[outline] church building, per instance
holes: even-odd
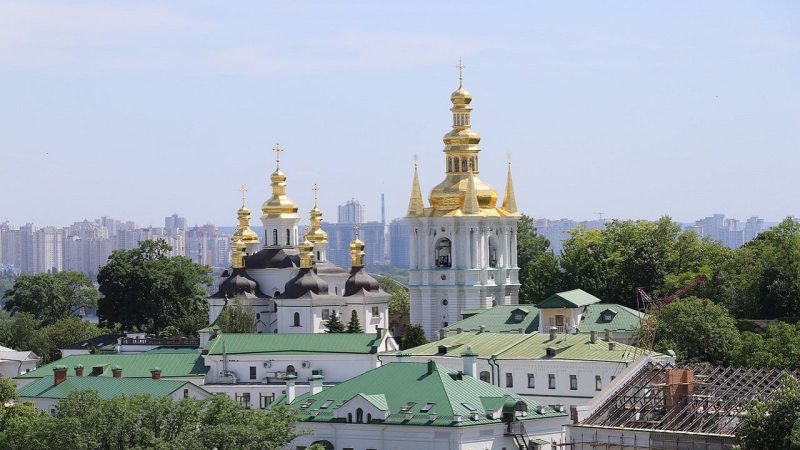
[[[492,306],[517,304],[519,292],[516,225],[521,216],[517,210],[509,162],[506,186],[502,206],[498,206],[498,191],[479,177],[480,135],[471,128],[472,97],[460,81],[459,88],[451,96],[453,120],[452,130],[444,136],[444,180],[431,190],[428,197],[429,206],[425,206],[416,166],[406,219],[409,225],[410,243],[410,271],[409,275],[411,322],[422,325],[429,340],[438,340],[438,331],[461,319],[461,311],[466,310],[491,308]]]
[[[239,225],[231,240],[233,267],[223,275],[227,278],[219,285],[218,292],[208,298],[210,323],[214,323],[224,307],[235,297],[242,297],[244,304],[256,309],[257,333],[323,333],[327,331],[325,324],[331,314],[337,314],[345,324],[356,316],[365,333],[386,328],[389,322],[388,313],[389,294],[382,290],[375,279],[367,273],[364,267],[365,245],[358,237],[357,226],[355,239],[350,245],[351,268],[349,272],[327,260],[328,235],[321,227],[322,212],[317,205],[315,184],[315,203],[309,214],[311,228],[301,237],[298,231],[298,205],[286,195],[286,176],[281,170],[278,156],[276,169],[271,175],[272,196],[263,203],[261,221],[264,228],[263,243],[249,225],[251,211],[243,203],[238,212]],[[274,150],[279,156],[282,148],[278,145]]]

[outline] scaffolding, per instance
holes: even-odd
[[[575,427],[567,447],[574,450],[593,449],[615,450],[662,449],[722,450],[731,448],[736,444],[735,436],[741,424],[741,417],[750,400],[761,397],[767,397],[778,388],[784,372],[800,379],[800,371],[791,372],[769,369],[758,369],[694,365],[678,368],[656,362],[650,362],[644,366],[586,419]]]

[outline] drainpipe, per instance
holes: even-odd
[[[487,361],[491,368],[490,376],[490,384],[494,385],[495,381],[495,369],[494,371],[495,366],[494,362],[496,357],[496,355],[492,355]]]

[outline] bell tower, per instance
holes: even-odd
[[[463,87],[462,76],[463,66],[459,60],[459,87],[451,96],[453,121],[452,130],[444,135],[445,179],[431,190],[428,197],[429,207],[425,207],[416,166],[406,219],[409,223],[410,239],[410,272],[409,276],[411,323],[423,325],[429,341],[438,340],[438,330],[460,320],[462,310],[490,308],[495,305],[518,304],[519,288],[516,243],[517,223],[521,215],[517,210],[509,162],[506,188],[502,206],[497,206],[498,192],[479,177],[480,134],[471,129],[472,95]]]

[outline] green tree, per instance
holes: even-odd
[[[389,301],[389,310],[390,314],[408,314],[410,311],[410,296],[407,288],[393,279],[386,276],[382,276],[377,278],[380,288],[392,295]]]
[[[733,319],[725,308],[712,302],[694,297],[689,297],[682,299],[678,299],[664,306],[661,310],[659,318],[659,327],[656,333],[654,349],[661,352],[674,349],[679,363],[690,363],[705,362],[717,365],[728,363],[730,354],[739,344],[739,333]]]
[[[52,345],[46,333],[39,328],[39,322],[30,313],[22,312],[13,317],[6,317],[0,320],[0,345],[19,350],[28,350],[33,351],[36,355],[46,357],[51,353]]]
[[[96,308],[99,295],[91,280],[82,273],[68,271],[49,274],[23,275],[17,278],[12,289],[5,291],[4,296],[7,300],[4,307],[13,314],[24,312],[32,314],[34,318],[43,325],[52,324],[59,320],[73,315],[83,307]]]
[[[774,326],[767,326],[762,335],[748,330],[742,333],[739,345],[732,351],[731,360],[732,364],[738,366],[791,370],[800,370],[800,323],[792,325],[785,322],[781,322]]]
[[[426,337],[424,328],[418,324],[414,324],[404,328],[401,341],[401,349],[404,350],[429,343]]]
[[[747,405],[746,412],[743,417],[743,423],[737,434],[741,445],[741,450],[779,449],[786,450],[800,450],[800,381],[788,374],[784,374],[781,383],[781,388],[773,392],[770,396],[752,401]]]
[[[71,316],[60,320],[53,324],[43,328],[41,330],[47,338],[49,342],[49,353],[45,355],[38,355],[44,357],[44,363],[48,363],[60,359],[61,355],[60,349],[67,345],[80,341],[93,338],[107,333],[108,331],[91,322],[84,321],[80,318],[76,316]]]
[[[184,257],[167,257],[171,247],[162,239],[141,241],[139,247],[131,250],[117,250],[112,253],[107,264],[100,269],[98,276],[100,291],[104,297],[100,299],[98,312],[102,320],[111,323],[119,323],[125,328],[130,329],[134,327],[156,333],[166,326],[173,325],[186,334],[193,334],[207,322],[207,305],[204,299],[208,294],[202,286],[211,284],[210,270]]]
[[[363,329],[362,329],[358,315],[356,311],[353,311],[349,322],[347,326],[346,333],[363,333]]]
[[[549,247],[551,242],[543,236],[537,234],[531,217],[523,214],[517,225],[517,261],[519,268],[519,280],[521,285],[519,295],[521,303],[536,303],[547,298],[560,290],[562,282],[562,275],[557,258]]]
[[[233,299],[233,304],[228,303],[223,309],[216,322],[220,329],[224,333],[254,333],[256,330],[256,314],[254,308],[250,305],[244,305],[241,297],[238,296]]]
[[[327,333],[345,333],[345,327],[334,309],[330,314],[326,323],[324,324],[327,329]]]

